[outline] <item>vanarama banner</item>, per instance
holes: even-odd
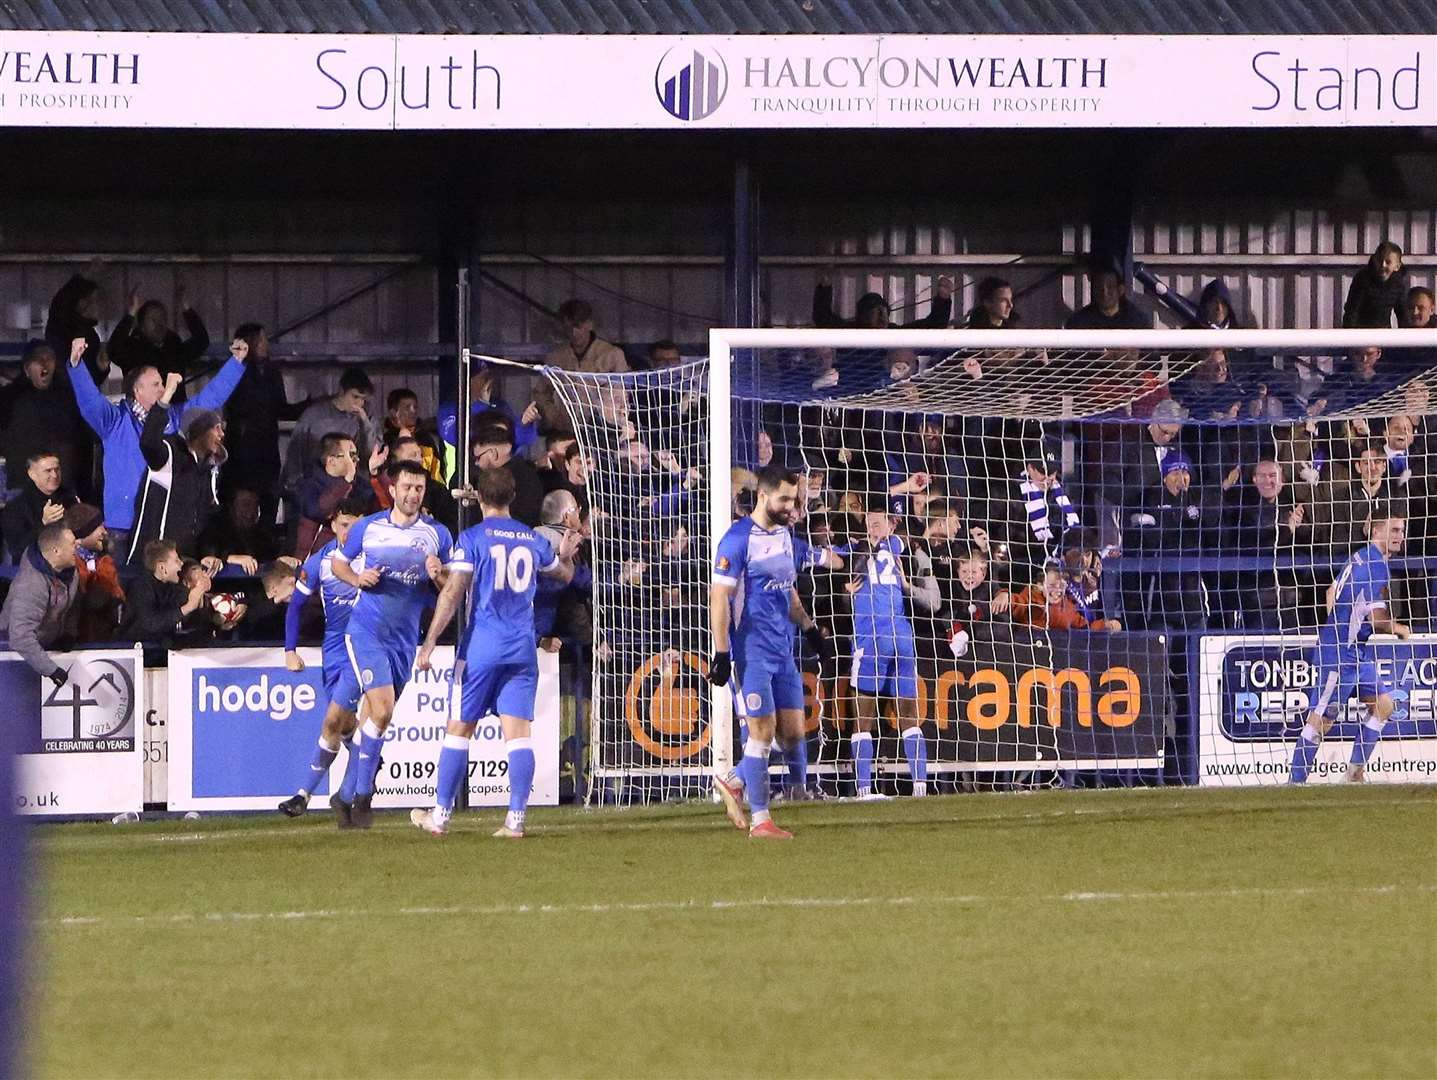
[[[1162,763],[1165,733],[1173,715],[1168,678],[1168,643],[1159,635],[1074,632],[1029,636],[1020,633],[997,640],[975,640],[964,659],[918,656],[919,715],[928,738],[930,763],[941,771],[989,771],[1038,768],[1071,769],[1159,767]],[[622,698],[602,710],[612,728],[601,744],[611,747],[614,758],[600,766],[681,767],[699,765],[710,738],[704,659],[693,653],[670,650],[626,662],[617,654],[610,663],[627,673],[601,672],[600,685],[612,694],[622,682]],[[851,730],[852,703],[846,678],[825,682],[807,672],[807,729],[830,740]],[[895,735],[898,723],[890,716],[884,721],[884,734]],[[897,747],[883,747],[882,756],[900,757]]]
[[[1427,126],[1437,114],[1437,36],[832,36],[280,35],[91,33],[9,32],[0,41],[0,126],[57,126],[274,129],[575,129],[1207,127]]]

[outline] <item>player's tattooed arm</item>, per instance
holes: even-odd
[[[429,670],[431,654],[441,636],[451,622],[466,594],[472,573],[450,569],[447,579],[439,594],[426,637],[419,650],[416,663],[419,670]]]

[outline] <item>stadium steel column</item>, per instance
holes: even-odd
[[[741,155],[734,164],[731,231],[727,275],[728,310],[727,324],[736,327],[752,327],[756,325],[758,306],[758,271],[757,238],[758,202],[756,184],[747,158]]]
[[[760,194],[758,185],[745,150],[736,159],[734,165],[731,232],[727,268],[727,326],[756,328],[759,324],[759,250]],[[748,385],[758,386],[758,353],[753,350],[744,350],[735,355],[735,361],[749,364]],[[745,442],[756,434],[757,418],[740,412],[735,418]]]
[[[471,357],[469,341],[470,327],[470,285],[468,268],[459,268],[457,273],[456,304],[456,474],[450,481],[462,489],[470,489],[472,481],[472,456],[470,448],[471,392],[470,373]],[[468,525],[472,514],[472,504],[460,498],[457,502],[456,538]],[[466,621],[466,604],[460,604],[455,617],[455,664],[457,668],[459,644],[462,640]],[[468,809],[468,781],[460,784],[455,809]],[[451,681],[451,696],[454,691]]]
[[[456,344],[457,348],[456,395],[456,479],[459,487],[467,489],[471,486],[472,460],[469,446],[470,410],[472,405],[470,395],[471,356],[469,344],[470,322],[470,292],[469,269],[460,267],[457,273],[456,296]],[[458,527],[461,532],[467,526],[471,515],[469,505],[461,499],[458,509]]]

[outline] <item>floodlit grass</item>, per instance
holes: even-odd
[[[41,1076],[435,1077],[440,1076],[1434,1076],[1437,1065],[1437,789],[1377,787],[1311,790],[1068,792],[781,808],[778,819],[799,834],[791,844],[750,842],[711,807],[531,812],[531,836],[520,843],[491,839],[498,814],[465,815],[442,841],[422,835],[393,813],[368,834],[335,832],[326,816],[37,829],[40,876],[32,1061]]]

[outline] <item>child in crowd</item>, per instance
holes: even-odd
[[[1116,632],[1122,628],[1118,620],[1107,620],[1100,617],[1090,618],[1092,611],[1081,598],[1077,590],[1057,564],[1050,564],[1045,570],[1041,582],[1029,586],[1016,595],[1012,603],[1012,617],[1015,622],[1042,630],[1087,630]]]
[[[951,606],[953,619],[949,634],[949,644],[954,656],[961,659],[967,654],[973,637],[979,628],[996,620],[1007,620],[1010,607],[1010,594],[988,580],[989,561],[987,556],[980,548],[972,547],[960,559],[958,567],[958,583]]]

